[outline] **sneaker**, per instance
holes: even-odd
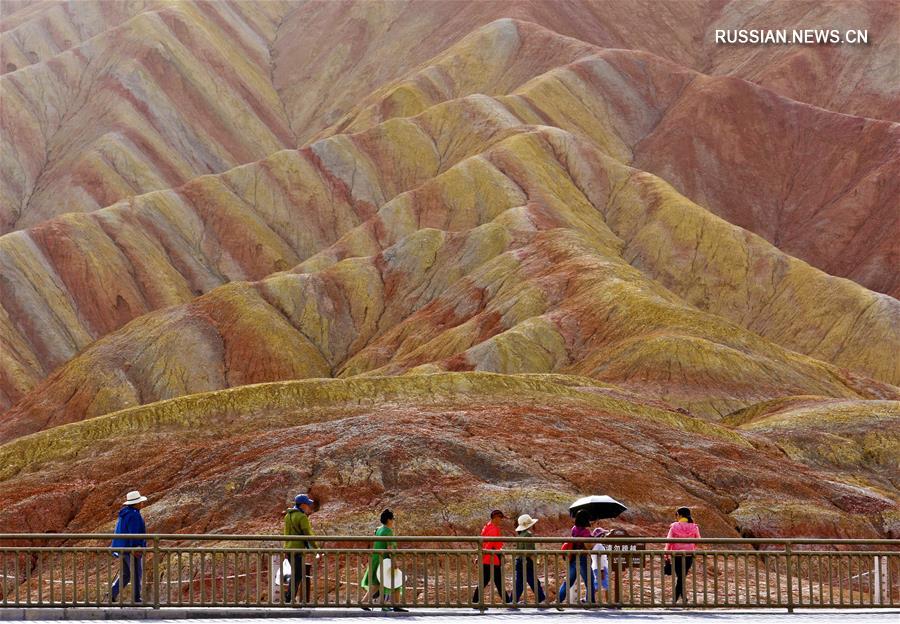
[[[410,611],[409,610],[401,607],[393,607],[391,610],[391,611],[396,612],[406,613]]]

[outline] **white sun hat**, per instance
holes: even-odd
[[[387,558],[382,560],[381,564],[378,568],[376,576],[378,581],[385,589],[392,590],[398,589],[402,587],[404,579],[402,571],[396,568],[393,568],[391,559]]]
[[[524,531],[530,528],[535,525],[538,521],[538,519],[532,517],[528,514],[523,514],[518,517],[518,525],[515,531]]]
[[[126,498],[124,505],[128,506],[137,504],[148,500],[146,497],[141,495],[139,491],[135,490],[127,493]]]

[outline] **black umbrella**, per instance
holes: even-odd
[[[591,521],[603,519],[615,518],[623,512],[627,510],[627,507],[609,496],[603,495],[590,496],[584,497],[577,500],[569,507],[570,515],[574,517],[578,511],[586,510],[590,517]]]

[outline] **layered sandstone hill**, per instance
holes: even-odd
[[[449,4],[408,0],[384,3],[355,0],[336,0],[329,2],[267,2],[280,27],[269,41],[273,62],[285,57],[289,62],[273,63],[275,85],[283,92],[291,120],[304,137],[331,122],[376,87],[399,76],[484,24],[506,17],[538,23],[559,33],[604,47],[643,50],[704,73],[740,77],[800,101],[849,114],[897,120],[897,66],[891,63],[898,40],[896,8],[879,0],[798,0],[794,2],[741,2],[737,0],[700,0],[674,3],[560,0],[552,3],[523,0],[457,0]],[[59,0],[2,0],[3,19],[0,25],[0,52],[3,74],[48,61],[144,12],[187,8],[184,0],[120,0],[116,3],[82,0],[76,4]],[[716,29],[856,29],[869,30],[869,46],[740,46],[715,44]],[[214,21],[228,24],[235,15],[253,20],[236,2],[224,0],[198,7],[216,16]]]
[[[94,7],[74,12],[68,4],[23,7],[4,20],[3,53],[18,68],[24,54],[39,60],[1,78],[7,95],[3,119],[2,231],[22,228],[58,213],[92,210],[128,196],[179,184],[194,176],[257,160],[277,148],[299,145],[354,111],[359,101],[390,94],[380,113],[393,115],[420,112],[427,101],[470,93],[507,94],[556,66],[562,69],[551,77],[568,96],[588,97],[602,117],[605,108],[619,109],[610,121],[639,167],[660,174],[692,199],[824,270],[896,296],[900,289],[894,270],[900,257],[888,233],[897,228],[896,214],[888,209],[899,202],[897,125],[863,118],[894,119],[900,77],[890,55],[897,38],[897,6],[879,2],[831,2],[763,3],[751,18],[737,3],[700,1],[663,7],[616,2],[482,2],[422,3],[336,2],[323,3],[265,2],[263,12],[248,11],[246,3],[126,3],[108,15]],[[785,27],[867,27],[878,46],[716,46],[711,33],[743,23],[743,28],[775,23]],[[680,66],[656,68],[663,59],[637,54],[624,72],[621,63],[566,67],[590,51],[591,45],[649,51]],[[685,67],[710,74],[743,77],[774,91],[757,92],[742,81],[703,80]],[[861,117],[853,118],[774,97],[772,92]],[[549,27],[552,36],[535,34],[536,23]],[[664,112],[666,122],[646,136]],[[553,124],[578,123],[579,119],[555,119]],[[545,109],[526,107],[534,119]],[[581,82],[595,86],[587,95]]]
[[[663,177],[685,195],[733,223],[761,235],[781,249],[834,275],[849,277],[870,288],[900,296],[900,276],[891,268],[900,265],[900,249],[893,236],[900,226],[900,126],[895,123],[838,115],[777,96],[743,81],[694,73],[642,53],[588,49],[580,41],[564,38],[529,23],[497,21],[474,33],[419,69],[373,93],[333,127],[322,133],[363,130],[388,117],[416,115],[434,103],[474,93],[510,94],[499,98],[523,122],[552,125],[588,135],[615,158]],[[525,59],[532,48],[559,59],[559,66],[531,79]]]
[[[0,424],[0,530],[103,529],[123,489],[154,491],[151,515],[158,530],[272,530],[286,492],[311,487],[329,497],[320,520],[335,530],[347,529],[380,504],[422,510],[437,527],[468,532],[492,503],[555,516],[573,494],[603,490],[625,499],[635,510],[622,522],[658,531],[675,503],[693,503],[717,534],[897,535],[900,314],[900,127],[894,118],[898,81],[890,53],[897,5],[874,2],[759,3],[751,15],[736,2],[648,3],[594,2],[123,2],[104,12],[104,3],[1,1],[2,145],[0,180]],[[715,27],[870,28],[872,46],[713,46]],[[63,514],[48,514],[44,501],[62,499]]]
[[[275,80],[284,93],[287,107],[296,128],[328,125],[378,87],[412,70],[481,26],[504,17],[535,23],[558,33],[605,48],[641,50],[708,75],[729,75],[748,80],[795,100],[847,114],[900,121],[896,101],[900,93],[895,51],[900,41],[897,6],[878,0],[798,0],[791,2],[716,0],[677,2],[598,0],[561,0],[553,2],[504,0],[485,2],[466,0],[443,3],[427,3],[415,0],[386,3],[352,0],[301,5],[285,18],[277,47],[278,59],[289,58],[296,62],[276,64]],[[731,46],[715,44],[715,29],[786,28],[869,29],[871,46]],[[519,42],[509,37],[506,49],[514,54]],[[537,48],[531,62],[539,62],[543,51]],[[327,92],[327,101],[318,96]]]
[[[851,475],[861,483],[880,488],[887,492],[900,489],[900,464],[897,460],[900,447],[900,414],[894,401],[858,401],[807,396],[798,396],[762,402],[730,415],[725,422],[744,431],[760,433],[775,441],[792,459],[847,476]]]
[[[434,61],[449,90],[423,91],[424,72],[374,95],[338,126],[346,130],[295,152],[283,152],[215,177],[204,176],[173,190],[140,195],[93,214],[64,216],[0,239],[0,259],[7,277],[1,284],[4,340],[14,346],[0,363],[0,401],[9,405],[90,343],[147,311],[185,302],[227,281],[259,278],[309,259],[411,191],[417,203],[436,186],[451,186],[444,194],[460,193],[452,176],[436,185],[430,180],[461,167],[511,133],[525,133],[550,124],[564,129],[585,147],[563,150],[574,186],[594,185],[611,159],[662,173],[706,202],[705,207],[783,247],[806,249],[826,264],[849,268],[894,290],[898,274],[888,268],[897,261],[896,211],[889,208],[898,198],[900,129],[896,124],[859,120],[801,106],[729,79],[709,79],[645,55],[619,51],[600,51],[529,24],[501,20],[482,29]],[[653,263],[652,276],[701,309],[721,314],[788,347],[894,384],[900,378],[896,362],[884,355],[896,346],[897,301],[831,278],[825,302],[818,286],[806,290],[805,316],[784,291],[785,261],[761,262],[750,275],[751,252],[743,241],[722,250],[716,237],[739,230],[717,226],[706,232],[707,214],[693,210],[699,217],[682,223],[677,237],[700,252],[701,242],[728,274],[739,264],[756,287],[747,290],[736,275],[707,287],[692,274],[705,268],[693,262],[689,272],[670,260],[624,256],[644,269]],[[529,55],[498,56],[487,69],[473,70],[485,49],[494,49],[511,34],[556,62],[579,59],[530,79]],[[502,76],[510,88],[526,81],[509,96],[455,98],[496,82],[491,76]],[[828,130],[801,166],[791,145],[822,126]],[[598,209],[619,190],[609,186],[594,198],[589,187],[565,193]],[[697,108],[715,111],[705,117],[724,122],[714,130],[696,129]],[[392,243],[411,231],[376,218]],[[486,221],[476,214],[438,225],[449,230]],[[762,148],[753,139],[762,130],[775,132],[772,146]],[[683,148],[680,136],[704,137],[698,148]],[[643,184],[642,201],[653,204],[660,194]],[[531,155],[516,154],[517,168],[528,171]],[[722,298],[719,286],[746,291]],[[459,212],[468,208],[451,200],[444,209]],[[759,315],[763,305],[778,311],[775,318]],[[790,127],[792,138],[778,138],[780,126]],[[611,224],[615,234],[625,240],[632,235]],[[367,255],[379,249],[368,245],[353,252]],[[535,194],[545,192],[541,180],[534,180]],[[415,112],[429,106],[415,117],[392,117]],[[400,93],[419,93],[409,102]],[[825,275],[806,282],[819,285]]]
[[[99,33],[80,42],[66,38],[58,55],[3,75],[2,160],[0,232],[32,225],[56,214],[94,210],[136,193],[178,185],[194,177],[258,159],[278,149],[297,145],[272,80],[269,47],[287,3],[203,2],[125,4],[106,15],[102,2],[82,12],[79,3],[32,7],[39,15],[3,33],[3,64],[17,65],[19,41],[43,40],[49,47],[56,45],[48,33],[60,38],[86,20]]]
[[[863,537],[898,533],[895,502],[874,490],[846,484],[786,457],[771,443],[642,402],[626,392],[579,377],[448,373],[433,375],[266,384],[171,400],[57,428],[0,446],[0,531],[108,530],[122,492],[138,481],[152,497],[145,515],[154,531],[277,531],[285,501],[281,494],[312,483],[323,504],[315,522],[326,532],[355,532],[371,524],[374,511],[390,504],[410,532],[433,529],[469,534],[480,526],[486,509],[498,507],[545,517],[544,531],[554,532],[566,522],[565,506],[580,492],[611,491],[633,508],[616,522],[645,531],[663,531],[676,504],[691,504],[708,535],[806,535]]]
[[[820,272],[691,203],[659,179],[622,165],[597,149],[591,141],[557,129],[522,127],[505,132],[485,151],[469,157],[427,183],[384,204],[375,216],[293,270],[256,282],[225,285],[189,303],[142,316],[91,345],[17,402],[0,425],[3,440],[45,427],[169,397],[254,382],[379,372],[399,373],[428,365],[442,369],[511,372],[571,371],[637,387],[712,419],[757,401],[796,393],[851,398],[896,398],[898,327],[900,303]],[[476,135],[460,145],[456,131],[436,139],[421,131],[434,121],[465,117],[466,109],[409,122],[391,122],[356,141],[374,151],[400,134],[409,166],[395,168],[412,178],[435,167],[439,154],[452,161],[479,147]],[[243,239],[231,258],[265,263],[252,240]],[[360,163],[351,146],[336,142],[330,161]],[[887,384],[820,362],[820,358],[867,373]],[[818,322],[823,316],[839,328],[831,341]],[[255,173],[244,169],[242,188],[253,188]],[[94,300],[95,310],[116,310],[111,300]],[[360,193],[378,193],[359,176]],[[485,122],[483,132],[499,132]]]

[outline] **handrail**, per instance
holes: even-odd
[[[537,543],[558,543],[562,542],[623,544],[642,543],[747,544],[795,545],[799,544],[822,545],[889,545],[900,546],[900,539],[878,538],[874,539],[856,538],[837,539],[825,538],[671,538],[654,536],[594,537],[577,538],[566,536],[545,536],[523,537],[502,535],[499,541],[510,543],[522,542]],[[178,541],[286,541],[293,537],[280,534],[155,534],[74,533],[0,533],[0,540],[97,540],[132,539]],[[463,542],[482,543],[486,541],[498,541],[496,537],[453,535],[396,535],[390,537],[390,541],[403,542]],[[372,541],[376,538],[372,535],[338,535],[319,534],[307,537],[310,541],[321,542]]]
[[[385,549],[367,548],[325,548],[321,547],[301,548],[289,548],[281,546],[271,546],[263,548],[239,548],[223,546],[203,547],[170,547],[160,546],[157,550],[162,553],[168,552],[195,553],[231,552],[250,553],[269,553],[273,552],[290,553],[362,553],[383,552]],[[77,552],[107,553],[111,551],[122,552],[153,552],[153,546],[149,545],[144,547],[76,546],[0,546],[0,553],[7,553],[27,551],[32,552],[58,552],[62,553]],[[694,551],[677,551],[658,549],[626,550],[604,549],[595,551],[574,551],[574,554],[600,554],[626,557],[630,556],[659,554],[664,555],[695,552],[709,554],[735,554],[743,551],[721,549],[715,550],[706,549]],[[454,554],[480,554],[490,553],[517,556],[524,551],[505,549],[498,551],[480,551],[476,549],[455,549],[451,551],[444,549],[403,548],[396,551],[405,554],[440,554],[450,552]],[[882,550],[801,551],[793,550],[791,556],[805,556],[811,553],[826,553],[831,552],[844,556],[858,556],[898,555],[898,551]],[[527,550],[527,554],[558,554],[560,549]],[[775,551],[751,551],[760,555],[785,555],[785,549]]]
[[[399,548],[390,551],[391,565],[402,571],[401,591],[377,598],[365,588],[375,565],[388,551],[374,548],[374,535],[316,535],[310,548],[287,548],[285,535],[52,533],[0,533],[0,607],[137,606],[300,607],[304,608],[373,606],[388,598],[392,606],[412,608],[510,608],[503,595],[513,591],[519,596],[528,578],[542,582],[548,600],[538,599],[540,585],[525,591],[525,606],[588,609],[606,606],[647,608],[670,604],[679,590],[692,607],[824,608],[900,607],[900,539],[760,538],[674,538],[646,536],[572,538],[568,536],[520,537],[516,536],[422,535],[390,536]],[[608,589],[596,587],[599,598],[587,596],[591,573],[578,568],[608,565]],[[146,546],[112,547],[108,540],[146,540]],[[664,550],[665,544],[694,544],[703,547],[692,550]],[[561,550],[562,542],[606,548]],[[503,541],[506,547],[501,552],[483,547],[486,541]],[[288,562],[292,580],[283,579]],[[520,550],[518,544],[530,544],[533,548]]]

